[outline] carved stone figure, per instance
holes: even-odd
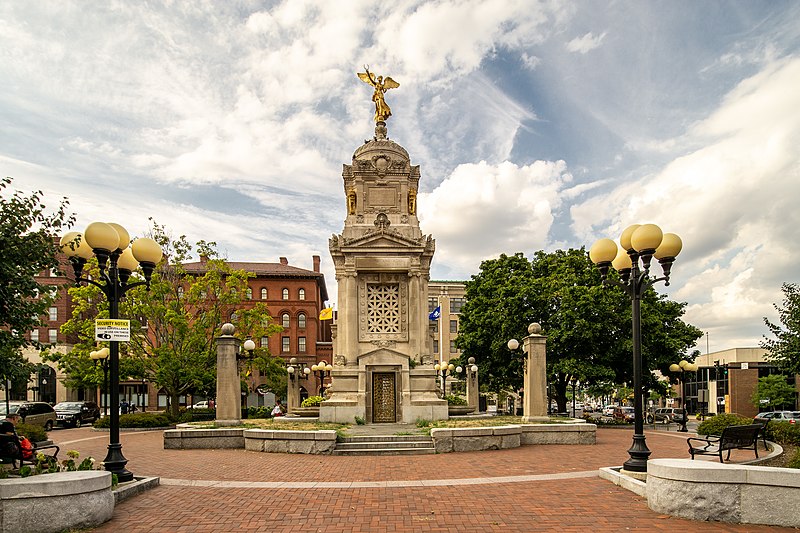
[[[347,195],[348,215],[352,215],[356,214],[357,202],[357,195],[355,189],[350,189]]]
[[[408,211],[410,215],[416,215],[416,199],[417,193],[416,189],[409,189],[408,194]]]

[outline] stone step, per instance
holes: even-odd
[[[369,455],[376,456],[399,455],[414,455],[435,454],[435,450],[433,447],[419,448],[390,448],[368,449],[339,449],[337,443],[337,449],[333,450],[333,455],[339,455],[343,456],[348,455]]]
[[[432,443],[432,438],[427,435],[360,435],[354,436],[340,438],[339,442],[347,443],[368,442],[423,442]]]
[[[427,441],[400,441],[382,442],[378,441],[362,442],[337,442],[336,447],[337,450],[365,449],[383,449],[412,448],[429,448],[433,447],[433,442],[429,440]]]

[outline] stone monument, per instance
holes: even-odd
[[[409,153],[401,146],[388,138],[385,121],[391,114],[383,98],[384,90],[400,86],[390,78],[377,77],[368,72],[359,76],[375,88],[376,124],[374,137],[355,150],[351,163],[343,168],[343,203],[346,213],[343,233],[332,236],[329,242],[338,288],[338,320],[332,327],[334,358],[329,398],[320,405],[320,421],[352,423],[357,416],[369,423],[414,422],[418,419],[438,420],[448,418],[448,404],[437,395],[432,353],[432,336],[429,326],[427,295],[430,266],[436,245],[431,236],[422,234],[417,216],[417,193],[420,177],[419,165],[411,165]]]
[[[241,340],[233,336],[235,329],[234,325],[230,323],[224,323],[221,329],[221,336],[217,338],[217,377],[216,400],[216,424],[221,426],[228,425],[239,425],[241,421],[241,389],[237,357]]]

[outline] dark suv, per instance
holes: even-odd
[[[76,401],[72,402],[61,402],[55,405],[55,409],[57,417],[57,423],[65,427],[81,427],[84,422],[92,423],[100,418],[100,410],[95,402],[85,401]]]
[[[52,406],[43,402],[21,401],[11,401],[9,404],[9,413],[16,413],[20,415],[23,423],[40,426],[46,431],[50,431],[56,423],[56,414]],[[6,402],[0,402],[0,416],[6,417]]]

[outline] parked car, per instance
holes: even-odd
[[[605,406],[602,410],[602,414],[605,416],[613,416],[614,412],[615,406],[611,404]]]
[[[629,422],[634,422],[634,407],[614,407],[613,418],[620,421]]]
[[[84,422],[93,423],[100,418],[100,410],[95,402],[85,401],[76,401],[74,402],[60,402],[54,406],[57,417],[57,424],[66,427],[81,427]]]
[[[40,426],[49,432],[53,428],[57,420],[57,416],[53,407],[46,403],[41,402],[17,401],[9,402],[9,413],[16,413],[20,415],[23,423]],[[6,406],[5,402],[0,402],[0,416],[6,416]]]
[[[773,411],[769,412],[761,412],[756,415],[755,419],[769,420],[782,421],[787,421],[791,424],[799,423],[798,422],[800,419],[800,411],[796,412],[788,411]]]
[[[192,408],[204,409],[208,409],[209,407],[209,402],[207,401],[201,401],[192,405]]]
[[[665,424],[672,423],[678,423],[680,424],[684,422],[684,411],[679,408],[658,408],[647,414],[646,421],[648,423],[660,422]]]

